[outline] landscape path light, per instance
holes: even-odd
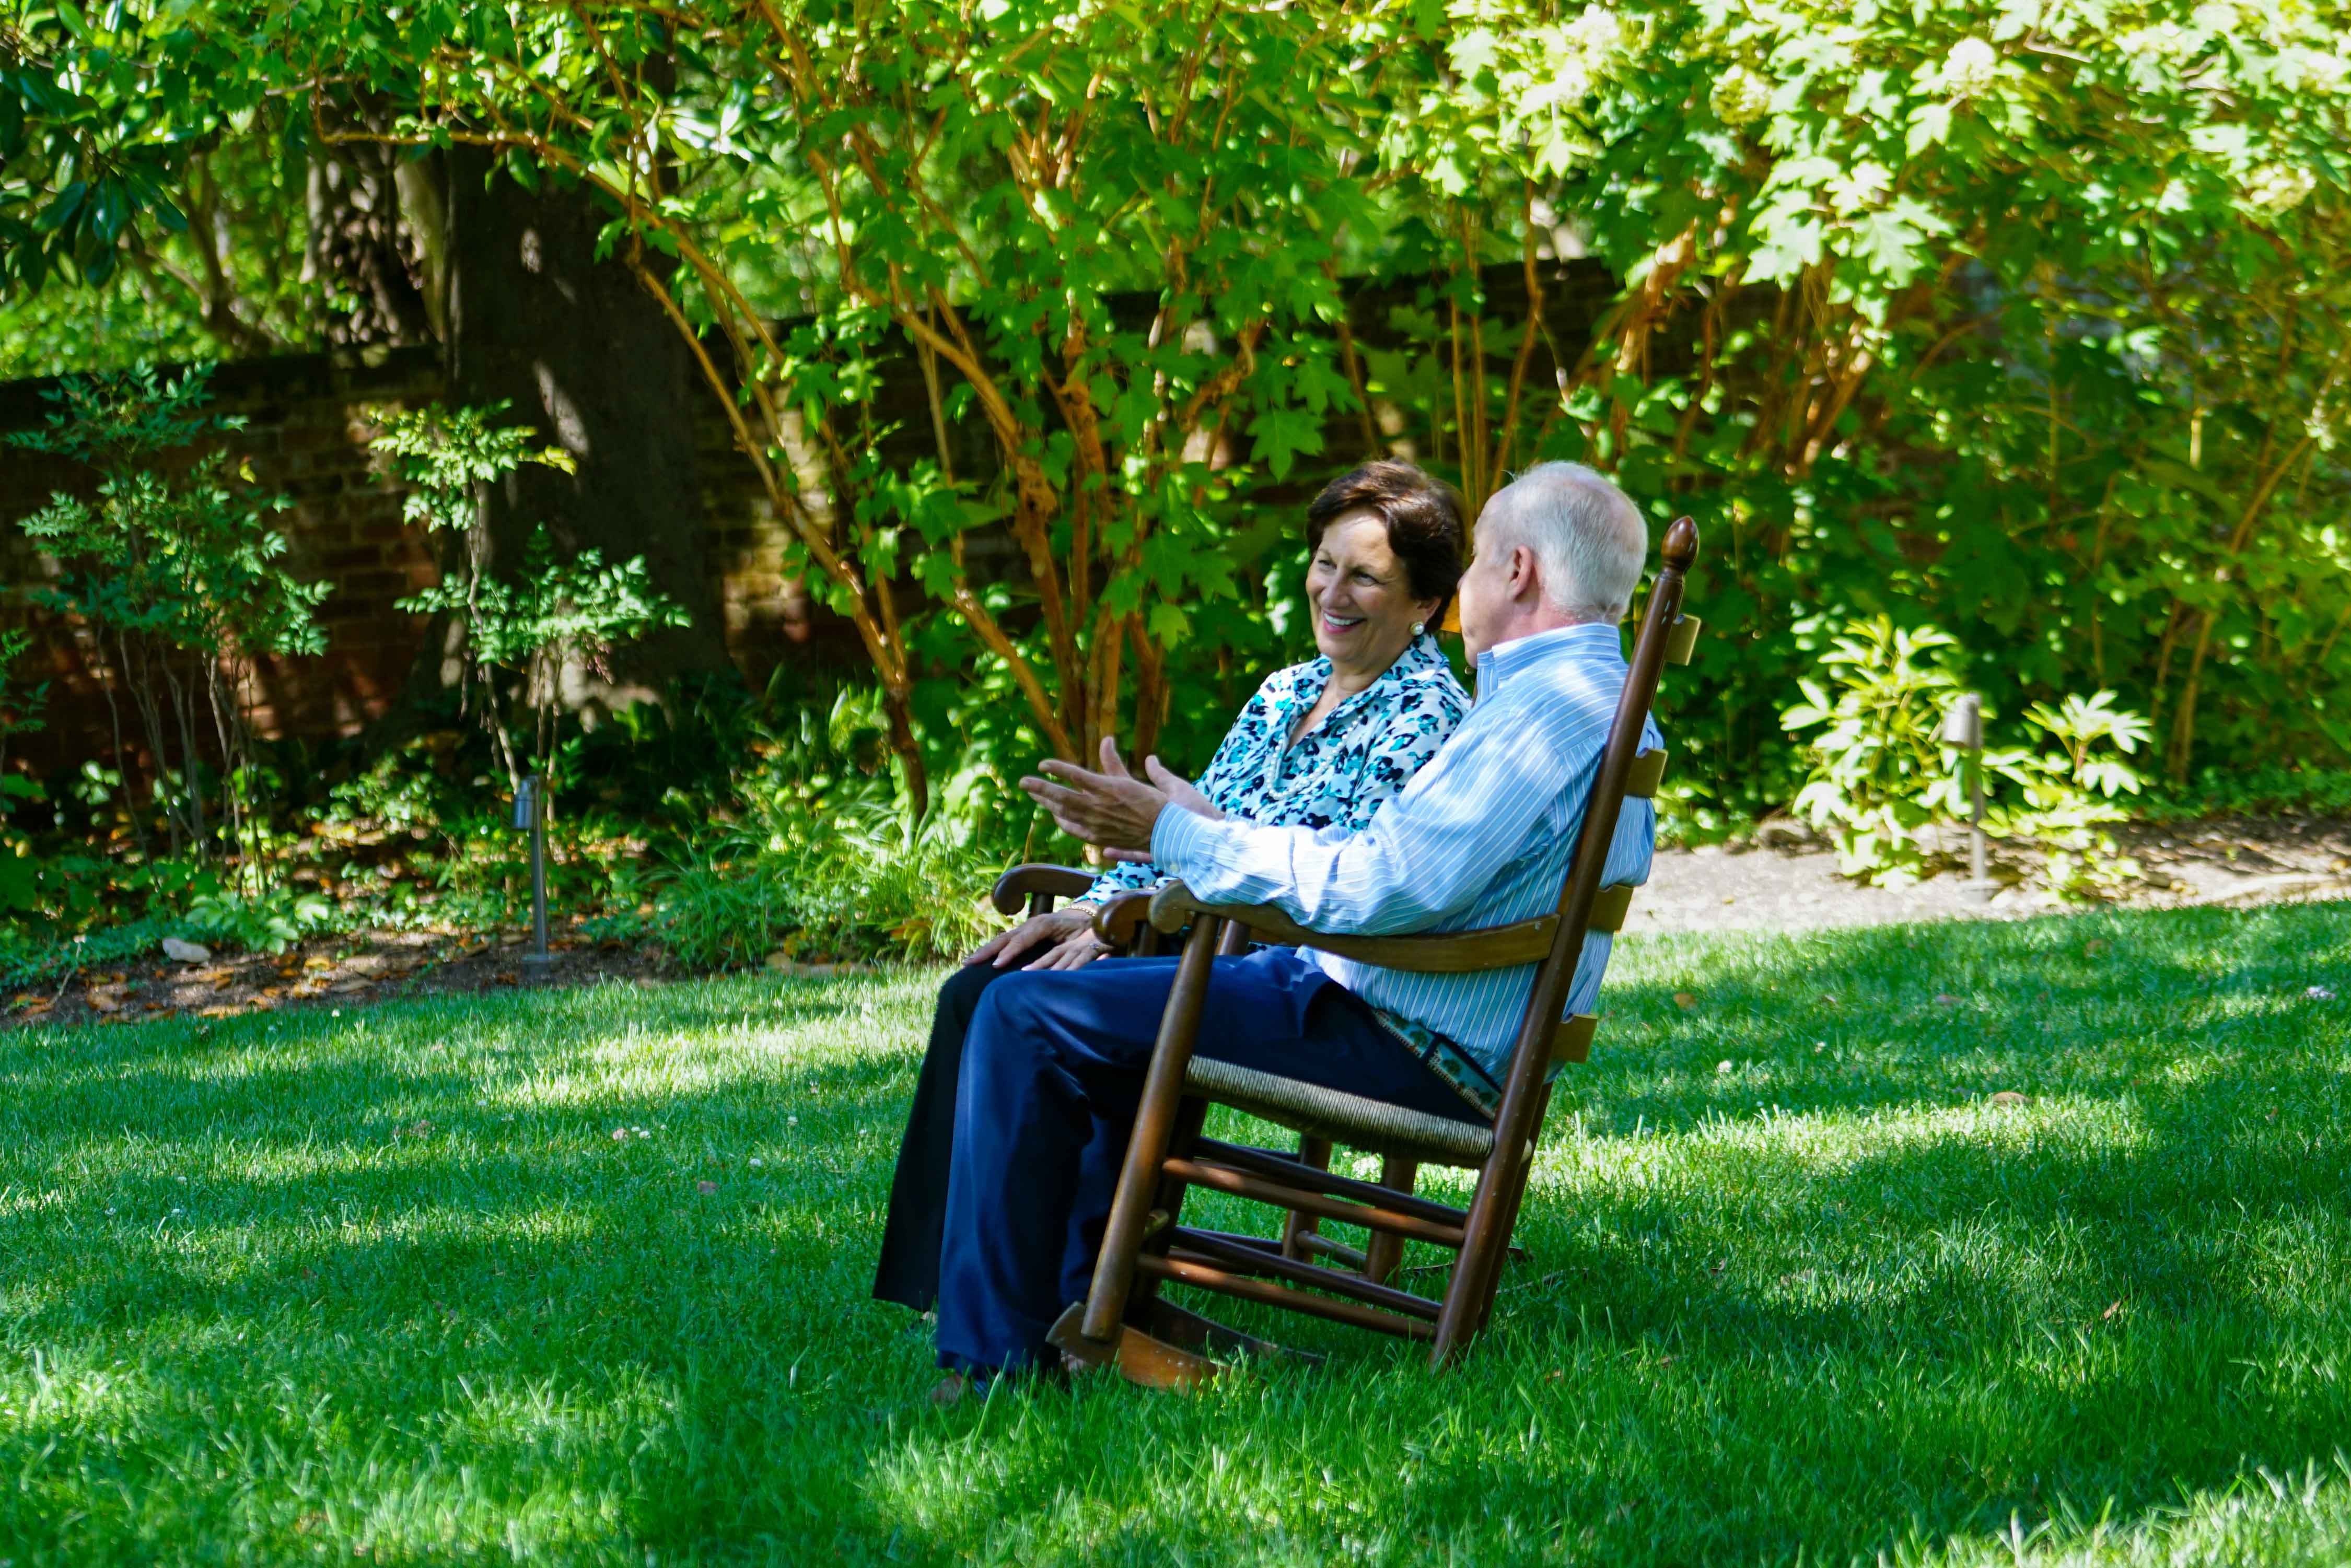
[[[514,799],[513,827],[529,831],[529,864],[532,906],[530,940],[522,962],[542,971],[549,963],[546,863],[547,791],[542,777],[534,773],[522,780]]]
[[[1970,833],[1970,875],[1961,885],[1962,894],[1977,902],[1989,902],[1999,887],[1988,875],[1984,786],[1982,768],[1983,728],[1981,698],[1979,694],[1969,693],[1959,695],[1945,717],[1941,737],[1943,743],[1959,751],[1970,786],[1971,800]]]

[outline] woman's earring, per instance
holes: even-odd
[[[1416,638],[1425,633],[1425,622],[1416,621],[1412,625],[1412,634]]]

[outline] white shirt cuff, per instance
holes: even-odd
[[[1214,836],[1215,822],[1173,802],[1159,814],[1154,825],[1151,846],[1153,860],[1165,873],[1180,878],[1186,874],[1187,852],[1205,848]]]

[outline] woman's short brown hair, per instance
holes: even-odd
[[[1412,598],[1437,601],[1429,624],[1440,624],[1464,568],[1466,530],[1460,495],[1449,485],[1407,462],[1379,458],[1366,463],[1328,483],[1308,506],[1307,539],[1310,552],[1317,549],[1327,526],[1341,515],[1368,509],[1384,520],[1389,546],[1405,568]]]

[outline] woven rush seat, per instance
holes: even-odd
[[[1491,1155],[1494,1142],[1491,1128],[1396,1106],[1384,1102],[1196,1055],[1186,1067],[1186,1088],[1285,1127],[1375,1154],[1424,1162],[1477,1168]]]

